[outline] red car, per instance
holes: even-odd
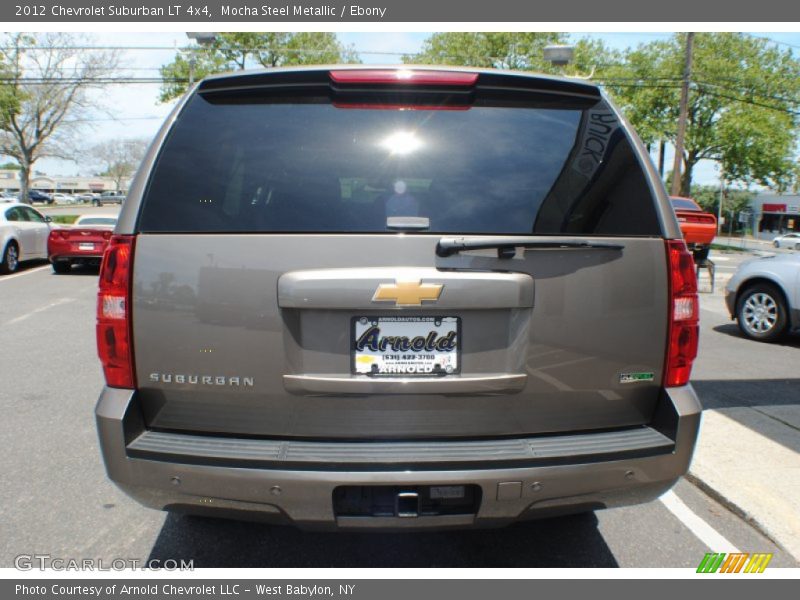
[[[69,272],[73,264],[80,264],[99,265],[117,221],[117,216],[101,215],[85,215],[80,217],[73,226],[68,226],[51,229],[48,240],[48,256],[54,272],[59,274]]]
[[[694,253],[695,257],[707,257],[710,246],[717,233],[717,218],[712,214],[704,211],[693,199],[681,197],[670,197],[679,225],[688,248]]]

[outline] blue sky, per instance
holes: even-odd
[[[106,110],[97,112],[92,123],[81,134],[87,146],[102,140],[123,137],[152,137],[171,108],[173,103],[158,103],[158,84],[117,84],[108,86],[98,94]],[[132,48],[122,52],[122,64],[126,75],[141,77],[156,77],[160,66],[170,61],[174,57],[175,48],[186,45],[188,41],[185,33],[96,32],[84,34],[87,45],[110,46]],[[391,64],[400,62],[401,54],[417,52],[430,32],[383,32],[338,33],[339,40],[359,51],[362,61],[369,64]],[[613,48],[620,49],[670,37],[672,33],[646,33],[628,32],[606,33],[572,33],[572,38],[590,37],[600,39]],[[42,159],[36,163],[36,170],[55,175],[91,174],[93,165],[80,161],[76,162],[52,159]],[[695,172],[695,181],[704,184],[715,184],[719,178],[714,163],[701,164]],[[795,53],[800,53],[800,33],[773,33],[753,33],[792,46]],[[668,151],[666,164],[671,165],[672,159]]]

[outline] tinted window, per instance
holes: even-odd
[[[323,101],[288,104],[244,100],[215,102],[197,95],[185,108],[161,152],[149,184],[139,225],[141,231],[241,232],[386,232],[388,216],[426,217],[433,233],[656,235],[660,232],[652,198],[640,165],[618,120],[602,102],[587,110],[530,105],[525,107],[477,105],[465,110],[392,110],[336,107]]]
[[[26,207],[20,207],[19,210],[24,214],[23,218],[28,221],[44,223],[45,222],[44,217],[34,210],[30,208]]]
[[[7,221],[15,222],[22,221],[23,219],[17,207],[7,210],[5,214]]]
[[[684,210],[699,211],[703,210],[692,200],[679,198],[671,198],[672,205],[675,210]]]

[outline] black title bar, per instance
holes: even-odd
[[[669,22],[682,21],[718,23],[789,22],[800,21],[800,3],[783,0],[728,0],[722,4],[717,0],[671,0],[667,2],[644,2],[640,0],[572,0],[568,3],[549,0],[495,0],[480,2],[476,0],[362,0],[358,2],[329,1],[253,0],[249,2],[240,0],[100,0],[36,0],[28,2],[13,0],[0,3],[0,20],[9,23],[108,22],[239,22],[243,23],[302,22],[456,22],[471,23],[526,22],[597,22],[600,30],[605,22]]]

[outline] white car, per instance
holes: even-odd
[[[73,224],[74,228],[82,227],[115,228],[119,216],[112,214],[89,214],[80,216]]]
[[[19,267],[20,262],[33,259],[46,259],[48,238],[51,228],[51,220],[26,204],[15,203],[1,205],[0,210],[0,246],[2,250],[0,266],[0,274],[7,274],[16,271]]]
[[[56,204],[76,204],[80,202],[76,197],[68,194],[62,193],[52,193],[51,196]]]
[[[777,248],[789,248],[797,250],[800,250],[800,233],[787,233],[773,239],[773,246]]]
[[[742,262],[727,284],[725,300],[732,319],[736,319],[741,330],[747,337],[759,341],[772,342],[780,339],[785,333],[793,331],[800,332],[800,255],[792,253],[764,257]]]

